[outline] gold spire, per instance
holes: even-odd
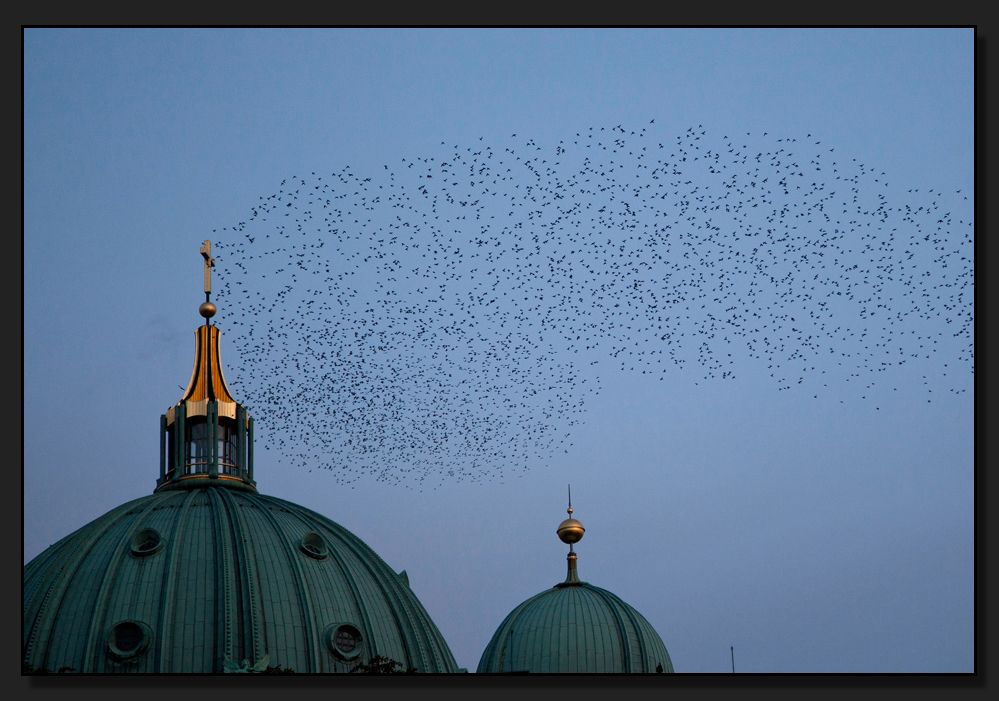
[[[228,390],[221,367],[219,346],[220,334],[217,327],[206,325],[196,328],[196,351],[195,362],[190,382],[180,401],[187,403],[187,416],[204,415],[204,409],[208,401],[218,401],[220,414],[234,419],[236,403]]]
[[[219,486],[256,492],[253,476],[253,421],[245,406],[236,403],[228,389],[222,370],[220,355],[220,331],[209,322],[217,308],[210,302],[211,282],[211,268],[216,265],[211,253],[211,242],[206,240],[199,251],[204,260],[205,300],[198,310],[206,322],[196,329],[195,361],[190,381],[180,400],[161,417],[160,472],[156,490],[195,489],[204,486]]]
[[[579,542],[584,535],[585,529],[580,522],[572,517],[573,510],[571,506],[571,485],[569,491],[569,506],[566,513],[571,517],[569,518],[561,522],[557,530],[557,535],[562,542],[570,545],[570,551],[567,557],[568,570],[566,580],[560,586],[567,586],[581,583],[578,577],[576,565],[577,557],[573,549],[573,544]]]
[[[211,253],[211,242],[206,240],[200,250],[204,263],[205,289],[206,301],[199,307],[199,312],[205,319],[205,324],[196,328],[196,348],[195,361],[190,382],[179,403],[185,403],[187,417],[207,415],[207,405],[210,400],[218,402],[219,415],[235,419],[236,415],[236,404],[227,387],[221,367],[219,346],[220,334],[215,326],[210,325],[209,319],[216,313],[216,306],[210,302],[211,282],[211,268],[216,266]],[[172,413],[167,417],[172,423]]]

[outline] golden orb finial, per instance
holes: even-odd
[[[567,556],[567,576],[564,582],[555,586],[560,587],[577,586],[582,584],[578,577],[577,566],[577,557],[572,546],[583,538],[585,529],[579,521],[571,517],[573,511],[571,504],[571,485],[569,491],[569,504],[567,513],[570,517],[560,523],[557,532],[559,539],[571,547]]]
[[[557,530],[557,534],[560,540],[565,543],[571,545],[580,541],[583,536],[585,529],[579,521],[575,519],[570,518],[563,521],[559,526]]]
[[[205,318],[208,319],[212,317],[216,314],[217,310],[216,306],[210,302],[205,302],[200,305],[199,310],[200,315]]]
[[[583,536],[585,529],[579,521],[571,517],[573,512],[571,505],[571,485],[569,491],[569,505],[567,512],[570,516],[560,524],[557,530],[557,535],[561,541],[571,546],[575,543],[579,542]]]

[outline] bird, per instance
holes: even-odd
[[[816,399],[857,385],[857,400],[876,402],[891,378],[917,367],[935,372],[962,393],[973,370],[974,224],[964,194],[892,189],[881,171],[835,155],[811,135],[715,136],[702,125],[672,132],[652,119],[645,128],[593,125],[546,148],[542,140],[512,136],[497,143],[452,144],[363,173],[346,165],[333,172],[283,178],[272,194],[258,196],[248,215],[218,230],[219,324],[232,330],[240,357],[235,380],[250,406],[267,407],[266,447],[305,467],[327,469],[344,484],[364,477],[421,488],[446,481],[488,481],[538,465],[569,448],[608,372],[639,373],[673,381],[686,374],[696,383],[737,381],[744,371],[766,370],[778,394],[798,392]]]

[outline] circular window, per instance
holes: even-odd
[[[323,538],[318,534],[314,532],[310,532],[305,535],[300,542],[299,547],[303,553],[312,558],[321,560],[326,558],[328,554],[327,546]]]
[[[335,634],[334,645],[342,654],[351,654],[355,648],[357,643],[357,639],[350,630],[344,627],[340,627]]]
[[[154,554],[160,551],[164,548],[166,542],[156,530],[151,528],[147,528],[138,532],[133,538],[131,544],[131,550],[134,555],[142,557]]]
[[[148,650],[152,637],[152,633],[148,626],[141,622],[130,620],[117,622],[110,630],[107,637],[107,650],[110,657],[116,661],[121,662],[132,661],[142,656]]]
[[[343,661],[349,661],[358,657],[362,649],[363,638],[355,625],[338,623],[327,627],[324,632],[324,637],[328,651],[335,657]]]

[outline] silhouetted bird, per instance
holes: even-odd
[[[779,392],[800,386],[818,400],[833,382],[865,399],[913,366],[945,376],[955,392],[966,392],[967,376],[954,373],[952,361],[973,369],[974,221],[962,194],[889,190],[884,173],[860,163],[831,161],[832,150],[791,137],[712,138],[700,124],[669,138],[618,126],[586,129],[548,149],[532,140],[447,148],[363,175],[348,166],[327,176],[290,177],[256,203],[245,220],[223,230],[217,243],[219,322],[241,354],[235,381],[248,404],[268,409],[265,445],[302,464],[330,469],[344,482],[369,473],[381,481],[485,480],[541,462],[557,450],[568,450],[589,396],[599,393],[604,367],[667,378],[687,368],[698,368],[695,380],[735,378],[739,371],[766,368]]]

